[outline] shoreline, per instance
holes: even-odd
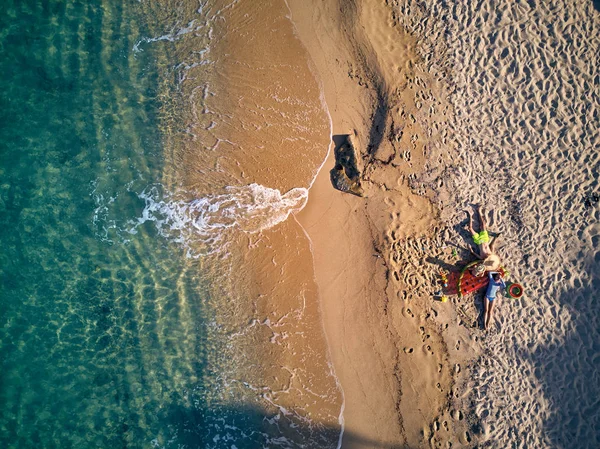
[[[327,156],[310,187],[307,205],[294,215],[310,241],[324,331],[335,371],[344,395],[342,441],[344,447],[395,447],[399,444],[419,447],[433,441],[443,421],[447,433],[439,437],[446,442],[467,443],[468,437],[462,413],[451,407],[453,387],[459,383],[460,366],[473,358],[477,350],[472,344],[467,356],[451,353],[449,339],[467,339],[460,330],[450,332],[451,337],[442,336],[440,320],[447,323],[456,320],[456,313],[448,310],[431,310],[431,296],[411,293],[411,281],[398,275],[398,264],[393,261],[398,244],[430,233],[430,229],[439,229],[439,212],[427,196],[415,194],[408,181],[411,174],[419,176],[426,169],[426,146],[417,148],[402,167],[393,169],[368,152],[374,129],[380,126],[395,128],[392,107],[378,118],[380,89],[395,90],[398,79],[391,79],[388,68],[377,75],[360,60],[366,47],[372,49],[371,58],[376,58],[381,49],[364,37],[362,42],[353,41],[344,30],[343,12],[338,15],[335,0],[323,5],[301,5],[288,1],[295,30],[310,56],[321,85],[331,123],[331,140]],[[354,142],[366,194],[361,198],[334,190],[328,172],[335,165],[333,136],[347,133]],[[403,118],[407,123],[417,111],[404,98],[411,93],[398,88]],[[389,10],[375,10],[375,18],[361,17],[360,4],[354,12],[360,20],[376,25]],[[413,38],[407,35],[406,45],[398,50],[414,65]],[[379,150],[389,160],[390,144],[384,140]],[[409,249],[407,257],[414,262],[420,255]],[[460,413],[460,417],[450,429],[447,423]],[[413,348],[419,344],[425,349],[419,356]],[[345,61],[350,69],[346,75],[343,66]],[[398,33],[390,28],[381,33]]]

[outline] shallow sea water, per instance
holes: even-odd
[[[212,73],[190,71],[201,66],[215,30],[211,24],[226,22],[223,11],[235,10],[235,5],[198,4],[54,0],[8,2],[0,19],[0,61],[4,75],[0,81],[0,366],[0,446],[8,448],[171,447],[329,447],[338,444],[340,391],[330,366],[315,304],[306,302],[315,296],[313,279],[291,276],[290,263],[311,271],[308,243],[295,224],[287,222],[267,232],[305,202],[305,190],[318,164],[293,178],[280,171],[279,184],[259,175],[270,159],[250,165],[242,159],[257,160],[257,148],[271,148],[268,136],[237,154],[217,153],[215,144],[227,139],[226,131],[212,140],[193,129],[209,116],[194,104],[194,93],[202,92],[221,108],[222,116],[209,119],[205,131],[218,130],[223,118],[248,126],[280,129],[262,116],[252,123],[205,88]],[[302,134],[307,154],[321,144]],[[323,113],[314,78],[312,106]],[[190,165],[190,159],[203,148],[213,152]],[[320,129],[328,140],[327,122]],[[256,109],[270,108],[256,100]],[[235,17],[245,17],[247,5]],[[314,159],[323,158],[326,147]]]

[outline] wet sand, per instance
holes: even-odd
[[[155,195],[147,201],[145,216],[158,216],[162,232],[170,236],[176,230],[190,257],[198,259],[198,269],[207,279],[207,289],[214,322],[210,323],[224,343],[211,366],[218,374],[210,385],[211,407],[237,411],[246,421],[244,427],[227,421],[218,444],[264,447],[336,447],[341,429],[342,394],[331,365],[320,316],[309,244],[300,225],[288,217],[291,211],[301,209],[306,202],[307,190],[327,152],[329,123],[316,79],[308,65],[308,54],[295,35],[285,3],[281,0],[228,2],[219,0],[204,2],[172,2],[159,9],[164,23],[178,25],[146,40],[160,46],[167,41],[172,48],[172,78],[178,81],[173,91],[162,94],[172,102],[173,120],[165,111],[169,151],[163,183],[171,194],[165,198]],[[253,411],[245,417],[243,410]]]

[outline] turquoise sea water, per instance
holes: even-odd
[[[203,407],[203,381],[208,371],[206,354],[210,349],[205,330],[211,316],[204,307],[202,280],[179,248],[160,238],[152,227],[139,227],[135,235],[115,240],[110,228],[115,219],[135,219],[145,205],[137,194],[160,179],[163,161],[158,116],[156,58],[151,49],[134,55],[131,49],[144,27],[133,2],[73,1],[20,1],[4,2],[0,22],[0,184],[0,448],[74,448],[173,447],[193,440],[200,447],[205,438],[212,438],[209,419],[197,426],[207,412]]]
[[[258,378],[250,333],[262,336],[258,344],[279,344],[270,327],[285,329],[287,314],[272,323],[273,312],[245,314],[243,301],[238,305],[215,275],[217,269],[201,257],[189,257],[189,247],[180,241],[199,229],[185,227],[214,219],[213,228],[226,228],[235,214],[248,208],[222,194],[187,203],[170,200],[170,183],[177,184],[170,139],[184,128],[171,111],[176,110],[179,62],[174,42],[191,30],[208,29],[199,8],[195,2],[151,5],[144,2],[109,0],[16,0],[4,2],[0,22],[0,256],[0,448],[187,448],[336,447],[340,430],[312,422],[303,402],[296,411],[287,397],[291,391],[311,396],[310,405],[319,411],[319,401],[326,402],[337,420],[339,392],[329,372],[324,394],[318,392],[304,366],[285,366],[270,382],[309,378],[308,394],[298,380],[276,391]],[[229,304],[242,318],[227,330],[217,312],[217,304]],[[259,195],[272,195],[276,205],[261,204],[269,214],[288,204],[272,191],[257,187]],[[253,374],[244,380],[232,361],[231,353],[248,365]],[[324,355],[311,355],[317,371],[329,369]],[[191,47],[190,54],[203,59],[204,50]],[[220,221],[217,204],[224,204],[225,221]],[[240,197],[252,196],[255,189],[251,184]],[[179,12],[194,14],[194,19],[179,19]],[[246,352],[235,351],[235,341],[243,343]],[[304,288],[295,300],[304,302]],[[249,228],[257,218],[250,213]]]

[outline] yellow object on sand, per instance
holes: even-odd
[[[448,296],[443,295],[441,298],[441,302],[448,302]]]

